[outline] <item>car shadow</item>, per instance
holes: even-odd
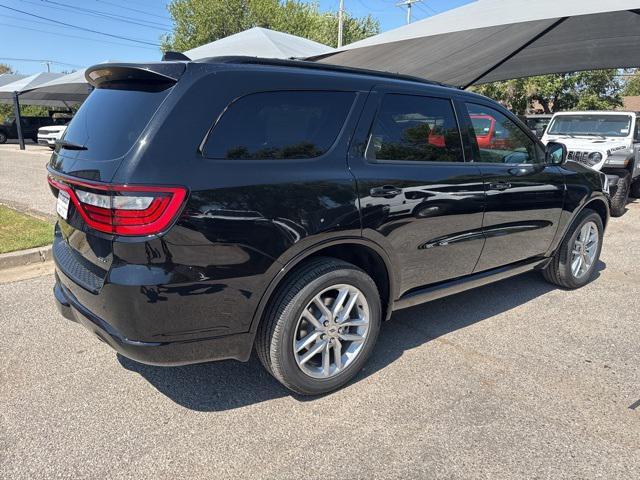
[[[390,321],[383,324],[376,347],[365,368],[351,383],[355,383],[383,369],[402,356],[406,352],[447,334],[513,309],[557,288],[543,280],[537,272],[531,272],[523,275],[414,307],[395,312]],[[319,397],[306,397],[293,394],[282,386],[267,373],[253,354],[248,363],[225,361],[177,367],[160,367],[141,364],[118,354],[117,359],[123,367],[142,376],[160,392],[178,404],[188,409],[200,411],[225,411],[285,396],[291,396],[301,402],[314,400]],[[594,281],[607,266],[601,260],[596,267]]]

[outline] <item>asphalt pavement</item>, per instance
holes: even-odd
[[[384,326],[376,349],[365,370],[346,389],[314,399],[293,396],[264,371],[256,358],[245,364],[232,361],[174,368],[145,366],[119,356],[79,326],[58,316],[52,298],[53,275],[0,285],[0,478],[13,480],[49,478],[126,479],[227,478],[249,479],[474,478],[568,478],[639,479],[640,469],[640,202],[635,202],[623,218],[611,219],[596,279],[578,292],[553,288],[533,273],[399,312]]]

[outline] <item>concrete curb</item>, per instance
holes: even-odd
[[[41,247],[0,254],[0,270],[41,263],[51,261],[52,257],[52,245]]]

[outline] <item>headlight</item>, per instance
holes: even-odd
[[[588,157],[588,161],[589,165],[593,166],[601,162],[603,157],[603,155],[599,152],[592,152]]]

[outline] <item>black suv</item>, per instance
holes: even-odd
[[[567,161],[563,144],[550,144],[546,149],[525,125],[498,104],[482,96],[411,78],[303,62],[221,57],[197,62],[176,61],[145,64],[101,64],[86,71],[95,90],[77,113],[52,156],[48,169],[59,216],[53,248],[56,267],[55,295],[61,314],[85,326],[121,354],[146,364],[177,365],[224,359],[248,360],[254,347],[265,368],[290,389],[303,394],[319,394],[339,387],[356,375],[372,352],[382,322],[397,310],[532,270],[540,270],[549,281],[569,289],[587,284],[596,268],[609,215],[604,174]],[[491,131],[478,133],[483,117]]]
[[[45,126],[49,126],[61,123],[52,117],[26,117],[21,117],[22,122],[21,123],[23,138],[30,139],[37,143],[37,137],[38,129]],[[14,116],[9,116],[0,126],[0,144],[4,143],[9,139],[17,139],[18,137],[17,124]]]

